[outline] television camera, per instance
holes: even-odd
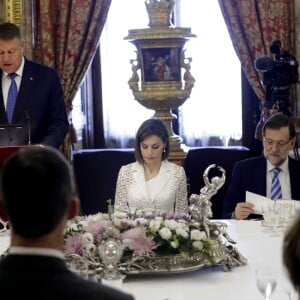
[[[291,115],[290,102],[290,85],[298,83],[298,63],[295,57],[286,51],[281,51],[281,42],[278,40],[274,40],[270,47],[270,50],[274,57],[262,56],[255,59],[254,64],[256,70],[263,73],[263,83],[265,87],[266,95],[264,106],[269,109],[273,109],[275,107],[281,112],[289,116]]]

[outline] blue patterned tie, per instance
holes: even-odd
[[[15,81],[15,77],[18,75],[16,73],[12,73],[7,76],[9,76],[11,80],[11,84],[9,88],[7,101],[7,105],[6,110],[7,116],[9,123],[11,123],[15,105],[18,92],[17,86]]]
[[[271,199],[274,200],[278,199],[282,199],[282,194],[281,187],[278,175],[281,170],[280,168],[276,167],[273,170],[273,175],[271,189]]]

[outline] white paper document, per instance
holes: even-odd
[[[261,195],[246,191],[246,202],[253,203],[254,205],[254,212],[258,214],[262,214],[262,209],[265,209],[265,211],[274,200],[272,200],[269,198]],[[300,201],[290,200],[285,200],[276,200],[277,203],[291,203],[296,206],[294,207],[297,209],[299,209],[300,207]]]

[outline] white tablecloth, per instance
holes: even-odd
[[[276,266],[280,272],[282,266],[281,253],[283,232],[281,232],[279,237],[275,237],[268,233],[262,232],[261,221],[247,221],[225,220],[228,225],[228,231],[231,237],[235,239],[237,243],[236,247],[248,260],[248,264],[245,266],[234,267],[231,271],[225,272],[221,266],[207,268],[192,272],[183,273],[179,274],[142,276],[127,276],[122,285],[121,289],[134,295],[136,300],[197,300],[201,299],[214,300],[244,300],[263,299],[262,295],[260,295],[256,286],[254,271],[257,265],[262,264]],[[280,283],[280,276],[275,290],[271,298],[273,300],[279,300],[288,299],[284,292]],[[9,243],[9,237],[2,235],[0,241],[0,254],[6,249]]]
[[[221,266],[203,269],[197,271],[179,274],[162,275],[131,277],[127,277],[124,281],[122,288],[123,290],[133,294],[137,300],[197,300],[201,299],[214,300],[231,300],[240,299],[244,300],[263,299],[256,286],[254,271],[256,266],[262,263],[265,264],[275,266],[280,270],[282,266],[281,254],[282,240],[283,233],[278,237],[273,236],[269,233],[261,232],[261,221],[237,221],[234,220],[225,222],[230,226],[228,230],[230,234],[237,242],[237,248],[248,260],[248,264],[245,266],[234,267],[231,271],[225,272]],[[279,300],[288,299],[283,290],[279,282],[271,298],[273,300]]]

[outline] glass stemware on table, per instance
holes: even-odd
[[[279,225],[281,218],[281,214],[280,205],[277,201],[273,201],[266,206],[262,206],[262,212],[264,220],[263,219],[264,231],[267,232],[273,233],[274,237],[278,235],[277,229]]]
[[[283,223],[283,225],[288,226],[293,218],[295,214],[295,201],[282,201],[280,204],[281,215],[281,219]]]
[[[295,206],[294,201],[282,200],[274,200],[266,205],[262,205],[261,209],[264,220],[262,221],[263,231],[272,233],[274,236],[278,236],[278,229],[281,228],[281,229],[289,225],[295,213]]]
[[[277,270],[269,266],[261,266],[257,268],[256,267],[255,274],[256,284],[259,291],[264,297],[265,300],[269,300],[276,287],[277,279]]]

